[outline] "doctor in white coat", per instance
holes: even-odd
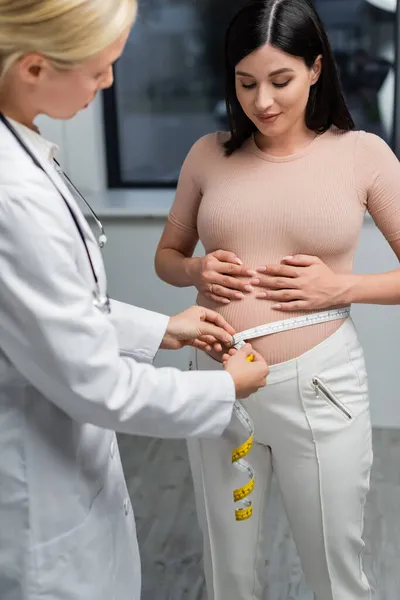
[[[0,0],[0,596],[1,600],[140,600],[140,564],[133,513],[123,475],[114,431],[163,437],[218,436],[229,424],[235,397],[243,398],[265,384],[268,367],[256,353],[253,364],[246,360],[251,350],[249,346],[229,358],[225,372],[183,373],[173,369],[156,369],[150,364],[159,347],[178,348],[189,343],[203,348],[231,341],[232,329],[213,312],[194,307],[172,318],[108,300],[102,259],[97,243],[81,212],[70,187],[53,163],[55,146],[41,137],[32,122],[39,113],[66,120],[91,101],[99,90],[112,84],[112,64],[121,54],[136,13],[135,0]]]

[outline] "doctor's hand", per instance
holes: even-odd
[[[246,398],[258,390],[266,385],[266,379],[269,372],[269,369],[264,359],[259,353],[255,352],[250,344],[246,344],[243,348],[238,351],[231,350],[223,356],[223,364],[226,371],[230,373],[235,383],[236,395],[237,399],[242,399]]]
[[[211,310],[198,306],[194,306],[177,315],[171,317],[165,334],[161,344],[160,348],[177,350],[188,345],[208,352],[213,349],[220,353],[224,346],[230,347],[235,330],[228,324],[222,316]]]

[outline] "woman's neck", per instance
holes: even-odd
[[[269,136],[263,135],[259,130],[255,134],[255,141],[260,150],[268,154],[279,157],[289,156],[296,153],[300,150],[305,147],[316,137],[316,133],[308,128],[305,123],[298,126],[296,126],[281,135],[273,136]]]
[[[35,131],[38,130],[37,129],[33,122],[37,115],[36,111],[31,108],[25,107],[19,102],[14,100],[14,98],[22,97],[21,95],[15,94],[8,94],[4,92],[0,94],[0,111],[4,116],[9,118]]]

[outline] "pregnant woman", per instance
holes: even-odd
[[[251,342],[271,366],[267,387],[243,402],[255,425],[255,443],[248,459],[256,473],[252,518],[236,524],[232,507],[232,491],[237,484],[235,472],[230,465],[234,439],[229,430],[218,440],[189,442],[199,521],[203,530],[205,567],[209,600],[261,600],[264,596],[260,577],[266,563],[263,553],[263,523],[272,471],[276,474],[306,578],[317,600],[368,600],[372,595],[361,565],[363,516],[372,460],[371,430],[366,373],[362,348],[348,313],[351,303],[399,304],[400,300],[400,270],[374,275],[353,275],[353,259],[367,209],[398,257],[400,253],[400,165],[388,146],[376,136],[356,130],[345,103],[330,46],[322,24],[310,0],[253,0],[239,11],[228,28],[226,40],[226,99],[230,132],[204,136],[193,146],[182,167],[175,201],[157,251],[156,266],[159,277],[175,286],[196,286],[200,305],[218,310],[238,332],[274,322],[272,335],[260,335]],[[222,356],[197,355],[193,362],[196,369],[221,369]],[[205,248],[205,257],[192,256],[199,239]],[[295,318],[294,328],[287,329],[282,321]]]

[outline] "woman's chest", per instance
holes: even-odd
[[[321,256],[335,256],[355,247],[362,224],[364,211],[357,196],[351,171],[340,173],[326,169],[324,173],[303,172],[299,164],[294,168],[285,164],[279,164],[277,168],[255,167],[215,177],[205,187],[198,215],[198,228],[200,239],[208,252],[220,248],[237,252],[255,254],[261,251],[297,253],[311,254]]]

